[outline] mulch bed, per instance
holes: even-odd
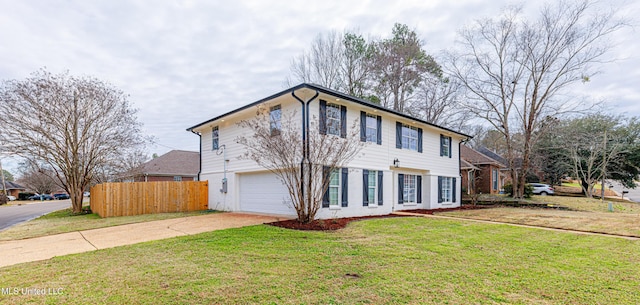
[[[366,216],[360,217],[351,217],[343,218],[327,219],[315,220],[311,222],[307,223],[302,223],[295,220],[288,220],[269,223],[267,224],[274,226],[290,229],[301,230],[329,231],[341,229],[347,226],[347,224],[353,221],[356,221],[368,219],[382,218],[399,217],[407,217],[402,215],[397,215],[389,214],[387,215]]]

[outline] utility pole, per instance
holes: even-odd
[[[2,167],[1,158],[0,160],[0,174],[2,182],[3,192],[3,193],[5,196],[7,195],[7,191],[5,179],[4,171]]]
[[[605,187],[606,167],[606,159],[607,151],[606,153],[607,140],[606,142],[607,136],[607,132],[605,129],[604,134],[604,138],[603,143],[604,147],[603,154],[602,175],[601,188],[601,199],[602,203],[604,203],[605,191]]]

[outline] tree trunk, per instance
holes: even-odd
[[[70,191],[70,195],[71,199],[73,212],[74,214],[78,214],[82,213],[83,197],[83,188],[79,187],[71,187]]]

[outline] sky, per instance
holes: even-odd
[[[67,70],[74,75],[89,75],[109,83],[128,94],[144,126],[143,131],[155,138],[155,144],[149,146],[149,153],[162,154],[172,149],[198,150],[199,138],[185,129],[221,114],[285,89],[284,80],[288,76],[291,60],[307,49],[316,35],[333,30],[341,32],[347,29],[376,37],[388,37],[394,23],[403,23],[416,31],[424,43],[424,48],[437,59],[441,53],[454,47],[458,29],[478,19],[499,15],[502,8],[515,2],[496,0],[434,0],[400,1],[372,0],[349,1],[341,0],[309,1],[168,1],[79,0],[75,1],[45,0],[0,0],[0,80],[21,79],[43,67],[56,74]],[[610,40],[615,46],[609,55],[614,61],[602,65],[600,74],[592,77],[590,82],[573,86],[572,91],[605,101],[608,111],[640,117],[640,41],[635,21],[631,20],[631,25],[615,33]],[[606,1],[623,7],[624,16],[640,16],[640,2],[620,0]],[[540,1],[530,1],[523,6],[526,13],[533,14],[539,10]],[[5,156],[2,160],[5,168],[15,171],[17,166],[16,158]]]

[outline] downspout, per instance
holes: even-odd
[[[292,91],[291,94],[295,99],[301,103],[302,109],[302,127],[303,155],[300,164],[300,178],[302,182],[301,189],[302,199],[305,200],[305,196],[304,187],[305,186],[304,179],[305,172],[304,171],[304,167],[305,161],[310,164],[309,155],[309,140],[308,142],[309,134],[309,104],[319,96],[319,92],[315,89],[315,94],[312,98],[305,102],[295,95],[295,91]],[[311,207],[310,196],[307,196],[307,207]],[[306,181],[311,182],[311,170],[308,173],[309,179]]]
[[[199,136],[199,170],[197,176],[197,181],[200,181],[200,177],[202,169],[202,138],[201,133],[197,132],[194,132],[192,129],[191,132]]]

